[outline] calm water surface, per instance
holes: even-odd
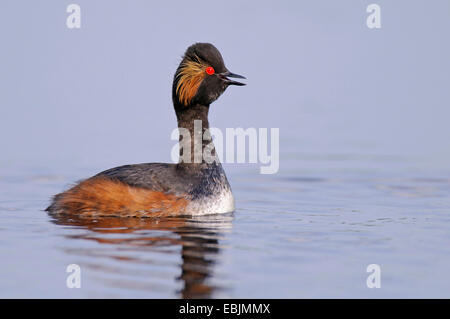
[[[298,298],[306,297],[450,297],[450,196],[450,179],[447,171],[417,169],[420,164],[411,159],[378,155],[305,153],[283,153],[280,173],[275,175],[259,175],[257,167],[226,166],[237,202],[237,211],[232,214],[193,218],[135,219],[104,218],[99,219],[53,218],[44,212],[50,196],[66,188],[73,181],[93,174],[103,167],[76,168],[64,175],[42,167],[27,168],[2,167],[0,178],[0,252],[3,273],[0,277],[0,297],[149,297],[177,298],[182,297],[276,297]],[[77,263],[82,269],[82,289],[67,289],[66,284],[66,266]],[[366,285],[368,264],[380,264],[382,273],[382,288],[369,290]]]

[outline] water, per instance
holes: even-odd
[[[232,214],[191,218],[136,219],[105,218],[99,219],[53,218],[43,211],[52,195],[65,188],[76,178],[35,170],[30,173],[3,171],[0,175],[0,209],[2,272],[0,283],[2,297],[87,297],[204,298],[253,297],[257,298],[348,297],[450,297],[450,276],[447,271],[450,265],[450,178],[441,172],[398,169],[405,163],[395,158],[354,155],[292,153],[283,155],[285,168],[276,175],[260,175],[255,167],[226,166],[237,202],[237,210]],[[82,289],[66,288],[66,266],[77,263],[82,269]],[[382,283],[381,289],[369,289],[366,285],[368,264],[380,264]],[[370,165],[384,159],[385,170],[369,169]],[[78,178],[82,178],[85,170],[80,170]]]

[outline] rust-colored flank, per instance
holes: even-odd
[[[119,181],[99,177],[84,181],[67,191],[57,196],[53,205],[56,210],[62,212],[69,214],[76,214],[82,216],[118,216],[141,217],[157,217],[178,215],[182,215],[188,203],[187,199],[171,194],[130,186]]]

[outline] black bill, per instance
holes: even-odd
[[[243,83],[229,79],[230,78],[237,78],[246,79],[245,77],[228,71],[226,72],[225,72],[218,74],[221,79],[229,85],[232,85],[243,86],[247,84]]]

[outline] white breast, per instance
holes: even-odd
[[[217,194],[192,201],[186,208],[186,213],[197,216],[201,215],[218,214],[229,213],[235,211],[235,204],[234,197],[230,189],[228,188]]]

